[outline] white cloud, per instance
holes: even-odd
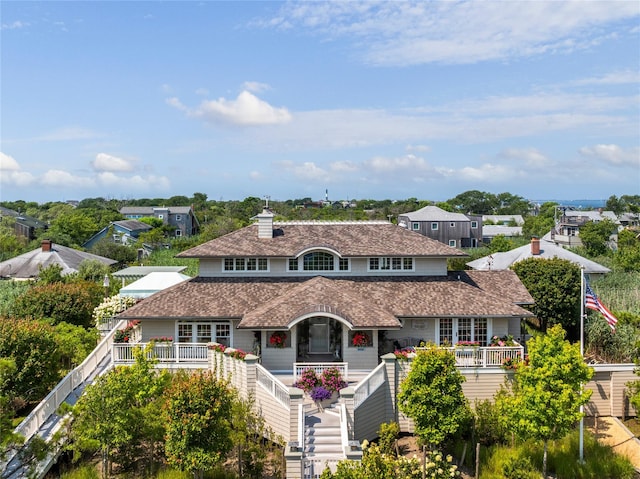
[[[250,172],[249,173],[249,178],[252,180],[259,180],[263,179],[263,174],[258,171],[254,170]]]
[[[363,162],[364,167],[376,173],[391,173],[400,171],[404,171],[409,173],[414,172],[419,172],[428,171],[430,168],[429,164],[422,158],[410,154],[405,156],[393,158],[375,157],[368,159]]]
[[[600,144],[590,147],[584,147],[579,150],[580,154],[586,157],[594,158],[605,163],[605,164],[613,166],[633,166],[640,167],[640,147],[635,147],[626,149],[614,144]]]
[[[229,100],[222,98],[215,100],[202,102],[199,107],[192,109],[187,108],[176,98],[167,99],[168,104],[180,110],[186,111],[189,116],[200,118],[211,123],[223,123],[244,126],[275,125],[287,123],[291,121],[292,116],[286,108],[275,108],[246,90],[239,94],[235,100]]]
[[[629,35],[624,26],[619,26],[619,32],[603,37],[599,27],[637,18],[640,12],[637,2],[476,2],[287,2],[275,16],[262,22],[261,27],[288,29],[296,28],[312,34],[320,34],[330,39],[341,37],[351,37],[363,51],[363,61],[380,65],[410,65],[436,62],[441,63],[459,64],[527,57],[544,53],[564,53],[589,47],[620,35]]]
[[[170,181],[167,177],[163,176],[150,175],[146,176],[135,175],[130,177],[118,176],[111,172],[102,172],[97,175],[97,182],[105,187],[115,188],[126,191],[134,189],[138,191],[167,190],[170,188]]]
[[[0,184],[4,184],[19,187],[29,186],[34,183],[35,179],[31,173],[22,171],[20,166],[14,158],[0,151]]]
[[[92,163],[92,167],[97,171],[107,171],[124,172],[133,171],[134,166],[132,161],[103,153],[97,154],[95,159]]]
[[[194,92],[199,96],[208,96],[209,94],[209,90],[205,88],[199,88]]]
[[[0,151],[0,171],[16,171],[20,169],[20,167],[16,160],[12,157]]]
[[[19,29],[24,28],[30,25],[29,23],[20,21],[18,20],[19,21],[14,21],[10,23],[4,23],[0,25],[0,30],[8,30]]]
[[[83,189],[84,188],[89,188],[95,186],[95,182],[94,178],[77,176],[66,171],[53,169],[45,172],[39,180],[42,185],[50,187],[73,188]]]
[[[35,139],[39,141],[61,141],[80,140],[91,139],[101,137],[98,133],[88,129],[79,127],[68,127],[64,128],[60,128],[44,134]]]
[[[507,148],[501,152],[498,156],[511,162],[515,162],[519,165],[524,165],[533,169],[549,167],[553,164],[547,157],[535,148],[518,149],[514,148]]]
[[[426,145],[407,145],[405,149],[409,152],[415,152],[426,153],[431,151],[431,147]]]
[[[605,85],[636,84],[640,83],[640,72],[629,70],[619,71],[610,73],[597,77],[586,78],[573,82],[574,85]]]
[[[263,83],[254,81],[248,81],[243,83],[243,89],[254,93],[258,93],[269,90],[272,88],[267,84]]]

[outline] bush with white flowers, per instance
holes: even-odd
[[[107,321],[128,308],[136,304],[137,300],[133,297],[127,296],[114,295],[106,299],[94,309],[93,316],[96,326],[98,326],[102,323]]]

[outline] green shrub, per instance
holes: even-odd
[[[400,430],[399,426],[397,422],[381,423],[378,433],[378,442],[379,448],[382,454],[395,455],[396,453],[396,445]]]

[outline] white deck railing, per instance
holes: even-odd
[[[338,369],[343,379],[348,382],[348,363],[344,362],[330,362],[326,363],[316,362],[308,362],[304,363],[293,363],[293,381],[296,382],[304,370],[311,369],[315,371],[316,375],[322,375],[323,371],[332,368]]]
[[[26,441],[31,438],[44,424],[51,415],[55,413],[70,393],[87,380],[96,369],[99,363],[109,354],[109,350],[113,341],[114,328],[97,346],[85,359],[82,363],[64,377],[54,388],[33,410],[16,428],[14,432],[23,435]],[[126,323],[123,320],[123,327]]]
[[[148,355],[149,358],[155,357],[159,363],[179,363],[183,362],[208,364],[208,351],[206,343],[154,343],[153,349]],[[149,343],[114,343],[112,350],[112,359],[114,364],[132,364],[134,361],[134,349],[137,347],[144,349]]]
[[[275,377],[269,371],[259,364],[256,364],[256,382],[270,393],[279,403],[288,408],[290,407],[290,397],[289,388]]]
[[[358,408],[366,399],[382,385],[385,383],[385,363],[381,363],[372,371],[358,384],[354,388],[354,409]]]
[[[524,360],[524,348],[521,344],[515,346],[491,346],[487,347],[461,346],[446,348],[454,353],[456,360],[457,367],[501,367],[507,359],[511,359]],[[415,347],[416,351],[428,349],[421,347]]]

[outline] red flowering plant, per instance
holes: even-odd
[[[219,352],[224,353],[225,349],[227,348],[224,344],[214,343],[215,344],[211,344],[207,347],[210,349]]]
[[[148,340],[151,342],[164,343],[169,343],[173,341],[173,337],[169,336],[159,336],[157,337],[152,337]]]
[[[458,341],[456,344],[457,347],[478,347],[480,346],[480,341],[461,340],[463,341]]]
[[[139,325],[139,320],[134,320],[129,322],[125,328],[118,330],[114,334],[113,339],[114,343],[128,343],[131,337],[133,330]]]
[[[415,348],[411,347],[405,347],[407,348],[397,349],[394,352],[396,359],[403,361],[408,361],[409,357],[409,355],[415,352]]]
[[[361,331],[354,334],[352,340],[352,345],[355,347],[364,347],[369,345],[370,344],[370,340],[369,335],[365,332]]]
[[[235,359],[241,360],[245,361],[244,360],[247,354],[246,352],[240,349],[230,349],[229,356]]]
[[[272,347],[279,348],[284,348],[287,339],[287,335],[286,332],[282,331],[276,331],[271,334],[271,335],[269,339],[269,343]]]

